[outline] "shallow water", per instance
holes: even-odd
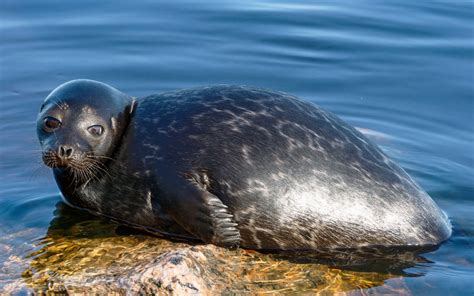
[[[46,267],[54,271],[55,261],[43,260],[51,248],[71,237],[66,234],[70,226],[55,208],[60,198],[51,173],[41,165],[35,131],[36,115],[42,100],[57,85],[74,78],[89,78],[106,82],[131,95],[138,96],[186,87],[221,83],[252,85],[280,90],[300,96],[334,112],[364,132],[414,177],[450,217],[453,225],[453,236],[437,250],[422,255],[426,259],[403,268],[403,272],[394,274],[389,265],[378,267],[377,272],[363,270],[351,271],[313,264],[302,266],[283,259],[267,259],[281,268],[279,277],[292,282],[291,271],[299,268],[323,271],[312,274],[314,281],[304,286],[293,285],[291,292],[326,286],[324,278],[338,280],[328,291],[344,291],[353,293],[398,291],[405,294],[462,295],[474,293],[472,277],[474,273],[474,31],[472,24],[474,9],[472,1],[352,1],[264,1],[136,1],[132,2],[102,1],[61,2],[57,1],[6,1],[1,3],[0,84],[0,289],[19,279],[28,281],[30,273],[39,272]],[[75,215],[82,219],[71,235],[76,243],[84,235],[88,239],[100,236],[101,231],[112,237],[118,236],[115,225],[102,221],[105,226],[96,229],[93,217]],[[282,290],[281,286],[261,285],[278,276],[270,273],[266,275],[245,276],[251,288]],[[126,234],[123,246],[156,238]],[[74,247],[68,259],[88,257]],[[55,216],[61,222],[50,224]],[[31,257],[38,260],[24,265]]]

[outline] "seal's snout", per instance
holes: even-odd
[[[58,150],[57,154],[59,158],[63,160],[67,160],[71,158],[73,153],[73,148],[68,146],[62,145],[58,148]]]
[[[52,168],[56,168],[67,167],[70,163],[74,156],[74,150],[71,146],[62,145],[56,150],[52,149],[48,151],[43,153],[43,162],[48,166]]]

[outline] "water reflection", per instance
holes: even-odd
[[[127,290],[160,292],[169,288],[160,277],[166,278],[167,270],[163,270],[161,261],[166,260],[168,254],[179,254],[186,262],[189,272],[199,271],[199,281],[203,282],[195,285],[214,293],[229,292],[236,293],[253,291],[251,293],[284,292],[347,292],[358,294],[363,289],[382,287],[384,292],[409,293],[402,278],[416,276],[420,274],[408,274],[404,270],[421,262],[429,262],[416,254],[420,251],[408,250],[373,253],[366,250],[328,254],[287,253],[283,254],[269,254],[248,250],[228,250],[207,245],[195,246],[180,242],[175,242],[148,235],[71,208],[60,202],[56,204],[55,216],[51,222],[46,236],[36,241],[38,248],[28,256],[30,262],[23,272],[23,278],[28,287],[38,291],[54,290],[58,291],[67,290],[81,293],[100,292],[112,293]],[[160,275],[155,271],[149,271],[160,267]]]

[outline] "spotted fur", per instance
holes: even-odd
[[[140,150],[136,157],[128,158],[131,163],[141,163],[139,171],[149,167],[157,175],[172,173],[159,168],[172,165],[176,173],[188,174],[189,178],[202,183],[205,189],[216,195],[231,211],[241,233],[243,247],[261,249],[311,249],[325,247],[355,247],[363,245],[403,245],[436,244],[450,236],[450,226],[445,216],[433,201],[407,174],[364,136],[334,115],[315,106],[287,94],[249,87],[218,86],[178,91],[147,97],[140,100],[132,126],[134,138],[128,140],[134,151]]]
[[[349,248],[378,245],[436,245],[450,236],[451,228],[448,219],[434,202],[406,173],[363,135],[334,115],[314,105],[284,93],[249,87],[231,86],[214,86],[170,92],[138,99],[127,129],[113,156],[115,160],[109,164],[108,175],[93,181],[76,192],[69,199],[94,212],[149,229],[173,235],[192,238],[199,205],[194,199],[181,203],[180,198],[187,198],[197,192],[205,192],[204,199],[218,211],[225,211],[226,223],[212,221],[225,228],[216,236],[238,232],[239,246],[256,249],[296,249]],[[175,193],[185,187],[187,183],[194,184],[188,195]],[[183,213],[178,224],[173,217]]]

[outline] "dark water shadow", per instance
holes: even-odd
[[[61,201],[55,205],[54,216],[50,223],[47,233],[46,238],[57,237],[71,236],[75,238],[101,238],[121,236],[130,236],[134,235],[141,236],[151,236],[156,238],[165,239],[169,241],[176,242],[187,243],[195,245],[195,241],[185,241],[185,240],[173,237],[166,237],[159,233],[144,230],[125,225],[124,224],[105,217],[100,217],[83,210],[73,208]]]
[[[299,264],[322,264],[343,270],[361,272],[374,272],[384,274],[388,274],[406,277],[416,277],[425,275],[421,272],[415,273],[406,270],[421,264],[428,264],[435,263],[422,256],[423,253],[431,252],[437,250],[440,246],[401,246],[395,247],[374,246],[367,247],[344,249],[335,249],[312,251],[285,252],[273,253],[274,258],[288,261]]]

